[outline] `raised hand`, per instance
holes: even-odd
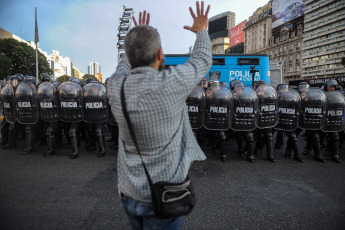
[[[133,19],[135,26],[140,25],[149,25],[150,18],[150,14],[148,12],[147,14],[147,18],[146,16],[146,12],[144,9],[143,15],[141,11],[139,14],[139,25],[137,22],[134,16],[133,15]]]
[[[210,5],[208,5],[206,11],[204,15],[204,3],[205,2],[201,1],[201,10],[200,8],[198,0],[196,3],[197,14],[196,16],[192,8],[193,7],[189,7],[190,12],[192,17],[194,21],[193,25],[191,27],[189,26],[184,26],[184,28],[191,31],[195,33],[197,33],[201,30],[207,30],[208,24],[208,15],[210,7]]]

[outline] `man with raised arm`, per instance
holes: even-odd
[[[207,32],[209,5],[204,12],[204,2],[196,2],[196,14],[190,6],[189,10],[194,21],[192,26],[183,27],[197,34],[194,48],[188,61],[184,64],[170,67],[163,71],[164,57],[161,45],[160,37],[156,29],[149,25],[150,14],[145,12],[139,14],[139,23],[133,18],[135,27],[128,32],[125,39],[125,48],[126,56],[121,61],[108,83],[108,95],[111,109],[118,123],[119,131],[119,142],[117,167],[118,177],[118,184],[123,206],[133,229],[179,229],[181,222],[181,218],[161,219],[155,216],[151,203],[151,193],[141,160],[131,136],[122,111],[120,92],[122,84],[125,78],[124,89],[127,110],[136,136],[140,151],[153,182],[164,181],[175,183],[179,183],[185,180],[192,162],[206,159],[194,136],[190,125],[186,103],[187,98],[193,89],[209,71],[212,63],[212,51],[210,39]]]

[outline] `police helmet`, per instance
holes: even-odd
[[[85,84],[87,84],[93,82],[97,82],[99,81],[94,78],[90,77],[85,80]]]
[[[209,77],[211,80],[214,79],[219,81],[221,74],[221,72],[219,71],[210,71],[209,73]]]
[[[310,87],[310,85],[306,82],[300,82],[297,88],[297,91],[300,92],[308,90]]]
[[[287,83],[281,83],[277,85],[276,89],[277,91],[285,89],[288,89],[289,87]]]
[[[15,88],[23,79],[24,78],[22,74],[18,73],[10,77],[10,79],[9,79],[12,86],[13,87]]]
[[[36,78],[33,76],[25,76],[24,79],[24,81],[30,82],[34,84],[36,84]]]
[[[200,84],[201,82],[201,86],[205,89],[208,88],[209,80],[207,77],[205,77],[201,80]]]
[[[51,77],[46,73],[42,73],[41,72],[40,77],[41,82],[47,81],[51,81]]]
[[[236,79],[235,79],[231,81],[230,84],[230,89],[233,90],[236,83],[241,82],[240,80]]]
[[[81,86],[83,86],[83,84],[82,80],[79,79],[74,77],[71,77],[69,80],[69,81],[74,82],[80,85]]]
[[[331,80],[327,80],[329,81],[325,82],[324,86],[324,90],[328,91],[331,90],[332,90],[332,89],[328,88],[333,86],[333,91],[334,90],[335,90],[339,89],[339,85],[337,81],[333,79]]]
[[[220,85],[226,87],[230,89],[230,87],[228,83],[226,82],[220,82]]]
[[[256,81],[254,84],[254,88],[257,89],[260,85],[267,84],[264,80],[258,80],[260,81]]]

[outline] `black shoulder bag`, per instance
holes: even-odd
[[[142,157],[137,141],[133,128],[131,124],[126,106],[125,96],[124,91],[124,84],[127,78],[125,78],[122,84],[121,93],[121,99],[123,114],[125,118],[132,138],[142,162],[144,169],[146,175],[150,186],[153,209],[156,216],[162,218],[175,218],[181,216],[188,215],[193,209],[195,205],[196,200],[193,187],[191,182],[188,176],[182,183],[171,183],[163,181],[153,183],[147,169]]]

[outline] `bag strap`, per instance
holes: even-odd
[[[137,140],[132,126],[126,106],[125,96],[124,89],[124,84],[127,78],[126,76],[122,84],[121,91],[121,101],[123,114],[126,120],[128,128],[129,128],[130,134],[132,138],[137,150],[142,162],[144,169],[146,175],[150,186],[154,185],[153,184],[152,181],[145,164],[142,157]]]

